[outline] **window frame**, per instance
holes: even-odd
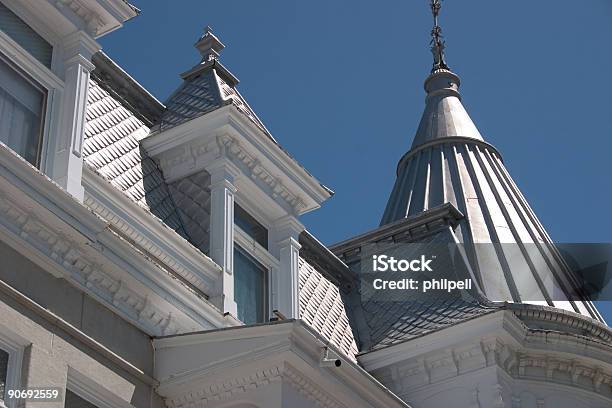
[[[256,241],[259,245],[267,251],[269,251],[270,243],[270,228],[262,223],[258,218],[253,216],[251,212],[243,207],[240,203],[235,200],[234,205],[234,224],[243,231],[251,238]],[[243,212],[255,222],[262,228],[265,229],[266,235],[265,246],[256,239],[250,234],[239,226],[235,219],[237,219],[236,212],[237,208]],[[248,222],[250,220],[244,220]]]
[[[28,73],[24,71],[11,61],[7,56],[0,52],[0,61],[5,64],[24,80],[43,94],[42,107],[40,114],[40,123],[36,156],[35,163],[30,163],[35,167],[40,168],[42,157],[42,153],[45,137],[46,118],[48,113],[48,108],[49,90],[34,80]]]
[[[272,287],[271,285],[272,281],[271,277],[273,268],[268,264],[270,255],[268,256],[256,256],[241,244],[241,242],[249,244],[249,243],[259,246],[259,248],[267,253],[262,247],[245,232],[240,229],[237,235],[235,232],[235,237],[233,251],[241,251],[251,257],[263,267],[265,271],[263,300],[264,300],[263,312],[264,318],[264,322],[249,323],[252,324],[256,324],[265,323],[269,321],[272,312],[271,308],[272,304]],[[236,230],[240,227],[235,226]],[[238,235],[241,237],[237,239]]]
[[[50,135],[59,127],[60,117],[55,112],[60,112],[61,95],[65,88],[65,84],[58,74],[63,68],[59,61],[61,55],[59,39],[53,35],[51,30],[23,5],[13,0],[0,0],[3,4],[20,18],[49,43],[53,47],[51,63],[51,69],[45,66],[7,34],[0,29],[0,53],[4,59],[9,61],[14,68],[15,66],[20,75],[24,74],[40,87],[46,90],[45,106],[41,115],[42,124],[41,131],[41,140],[36,168],[49,174],[48,159],[51,139]]]
[[[251,204],[251,202],[245,199],[238,194],[235,194],[234,200],[234,204],[239,206],[256,221],[267,230],[268,241],[267,244],[268,248],[267,249],[257,243],[258,245],[266,251],[268,251],[272,243],[271,241],[272,235],[272,229],[271,224],[268,220],[260,211],[256,206]],[[238,227],[234,220],[234,225]]]
[[[67,380],[64,395],[64,408],[67,391],[72,392],[82,399],[99,408],[134,408],[131,404],[105,388],[99,385],[94,381],[70,366],[68,366]]]
[[[280,265],[280,261],[271,254],[269,249],[272,244],[272,240],[273,234],[271,224],[253,204],[238,194],[234,195],[234,204],[239,206],[264,227],[268,232],[268,248],[265,248],[241,228],[234,222],[234,247],[239,246],[244,252],[252,257],[266,269],[266,286],[265,301],[266,305],[265,314],[265,323],[271,318],[274,306],[274,297],[276,296],[275,275],[279,269]]]
[[[24,348],[25,350],[24,342],[19,339],[10,337],[10,331],[2,324],[0,332],[0,349],[1,349],[8,353],[9,357],[7,367],[7,373],[5,387],[5,392],[11,389],[20,389],[21,377],[21,373],[23,364]],[[2,396],[4,404],[7,408],[17,408],[18,399],[4,400],[5,396]]]

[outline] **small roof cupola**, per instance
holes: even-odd
[[[219,58],[221,52],[226,46],[214,35],[210,26],[205,26],[204,33],[194,45],[199,51],[202,57],[202,63],[209,61],[215,60]]]
[[[184,82],[169,96],[165,103],[166,108],[161,117],[158,128],[163,131],[171,128],[227,105],[234,105],[239,111],[245,115],[270,138],[272,136],[263,123],[236,88],[239,83],[238,78],[220,62],[220,56],[225,46],[221,40],[214,34],[210,26],[206,26],[203,33],[193,46],[200,52],[201,60],[194,66],[180,75]]]
[[[580,313],[601,320],[601,316],[587,297],[576,299],[576,281],[542,225],[509,174],[498,151],[484,139],[464,107],[459,93],[460,79],[448,66],[444,54],[445,46],[438,20],[441,8],[441,0],[431,0],[434,25],[432,31],[431,49],[433,56],[433,68],[424,85],[426,93],[425,108],[410,149],[400,160],[397,169],[397,178],[381,221],[382,226],[449,203],[456,207],[464,216],[455,232],[458,241],[463,244],[479,284],[486,296],[492,300],[546,304]]]

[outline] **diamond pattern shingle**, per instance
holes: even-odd
[[[342,297],[338,287],[327,279],[316,268],[300,257],[299,262],[299,302],[300,318],[302,319],[325,337],[335,346],[352,359],[357,352],[357,348]]]
[[[91,78],[88,94],[83,152],[85,163],[109,181],[114,186],[138,204],[159,218],[171,228],[185,237],[185,233],[161,171],[153,160],[140,148],[139,140],[149,133],[149,128],[98,84],[95,80]]]
[[[458,290],[450,292],[443,290],[430,291],[425,293],[419,290],[406,291],[398,290],[375,290],[369,282],[375,277],[381,277],[378,273],[367,272],[361,275],[363,282],[358,293],[353,289],[353,305],[360,308],[358,316],[359,322],[354,322],[359,328],[360,351],[364,351],[382,348],[439,330],[500,309],[487,299],[474,287],[470,290]],[[470,270],[464,259],[454,251],[454,238],[448,227],[439,231],[420,238],[410,246],[403,247],[398,258],[413,259],[418,254],[436,254],[434,273],[418,275],[414,272],[409,276],[422,280],[433,278],[437,279],[462,280],[470,277]],[[375,250],[386,248],[383,253],[388,253],[394,245],[402,245],[402,242],[395,244],[385,244]],[[392,279],[406,278],[406,274],[399,272]],[[364,259],[370,259],[369,252],[363,252]],[[391,275],[385,275],[384,279],[390,279]]]
[[[176,126],[226,105],[231,104],[260,128],[269,137],[276,142],[256,114],[236,88],[233,81],[237,81],[219,62],[215,60],[206,63],[196,72],[185,77],[183,82],[166,102],[166,108],[162,114],[159,127],[162,131]]]
[[[204,171],[169,184],[165,182],[161,170],[140,146],[139,141],[149,133],[150,129],[135,115],[92,78],[90,82],[86,115],[84,150],[85,163],[139,205],[159,218],[201,251],[207,254],[210,219],[210,175]],[[350,358],[354,359],[357,349],[340,290],[312,265],[300,258],[299,268],[300,292],[300,317]],[[183,84],[171,98],[161,123],[171,127],[228,103],[232,104],[267,133],[263,125],[236,89],[231,86],[211,70]]]
[[[175,203],[182,223],[190,239],[190,242],[204,253],[209,253],[210,202],[210,174],[204,170],[174,182],[169,185],[170,192]]]

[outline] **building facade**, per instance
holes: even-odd
[[[435,68],[426,81],[427,104],[411,150],[399,161],[397,180],[379,228],[330,247],[323,246],[302,224],[299,216],[320,207],[333,193],[284,150],[237,89],[238,80],[220,60],[224,44],[208,28],[194,45],[201,57],[181,75],[182,83],[162,104],[102,51],[96,40],[136,17],[140,11],[124,0],[0,0],[0,406],[40,405],[42,399],[14,399],[16,390],[58,390],[45,404],[58,407],[138,408],[159,407],[513,407],[607,407],[612,405],[612,333],[587,296],[576,296],[576,281],[505,168],[500,153],[483,139],[460,102],[459,77],[444,63],[442,43],[434,37]],[[475,281],[475,289],[446,296],[424,296],[391,303],[377,295],[365,296],[359,262],[372,244],[389,243],[457,243],[463,256],[446,271]]]

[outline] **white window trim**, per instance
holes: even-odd
[[[99,408],[134,408],[131,404],[107,389],[98,384],[93,380],[69,366],[66,386],[66,390],[68,390]],[[66,395],[64,395],[64,400],[65,402]]]
[[[59,124],[59,116],[54,112],[59,112],[61,100],[56,95],[63,92],[65,85],[64,81],[61,79],[52,71],[35,58],[26,50],[8,35],[0,30],[0,52],[47,91],[46,103],[43,114],[42,144],[40,150],[40,156],[38,166],[43,172],[46,167],[46,159],[48,156],[50,137]],[[53,45],[52,64],[52,68],[57,66],[59,47],[56,46],[57,41],[49,41],[48,34],[42,37]],[[23,12],[16,10],[13,4],[2,1],[4,4],[27,23],[30,24],[32,19],[25,16]],[[39,30],[38,25],[31,25],[31,27],[40,33],[46,34],[45,30]]]
[[[23,363],[24,350],[28,342],[18,336],[13,334],[6,326],[0,326],[0,349],[4,350],[9,355],[5,388],[6,392],[12,389],[20,389],[22,367]],[[5,400],[6,408],[17,408],[18,399],[11,399],[9,400]]]
[[[44,87],[49,89],[58,88],[63,90],[64,86],[64,81],[57,75],[63,68],[60,63],[61,57],[60,41],[57,37],[53,35],[51,30],[46,26],[27,8],[22,4],[13,0],[0,0],[1,2],[40,35],[53,47],[52,52],[52,57],[51,68],[47,67],[39,61],[20,45],[4,32],[0,30],[0,50],[8,56],[22,69],[29,74]]]
[[[280,262],[270,254],[268,250],[267,250],[234,223],[234,245],[238,245],[241,249],[251,256],[267,270],[266,275],[266,281],[265,300],[266,304],[265,323],[272,315],[274,304],[274,298],[276,295],[274,283],[276,271],[278,271],[280,266]]]
[[[237,225],[234,223],[234,242],[265,267],[269,269],[277,268],[280,266],[280,262],[267,250],[256,241]]]
[[[271,243],[272,224],[261,212],[256,205],[254,205],[249,201],[240,196],[238,191],[235,195],[234,202],[241,207],[267,230],[268,234],[268,247],[270,247]]]

